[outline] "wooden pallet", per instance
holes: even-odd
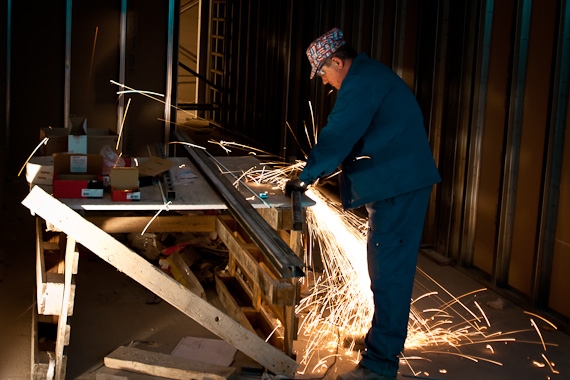
[[[231,315],[236,320],[250,328],[257,327],[254,331],[289,355],[293,354],[292,343],[296,339],[297,325],[297,319],[293,310],[299,299],[299,287],[296,279],[282,279],[275,268],[266,260],[257,247],[249,238],[234,219],[230,217],[219,217],[216,226],[216,231],[229,250],[230,256],[227,270],[216,275],[216,289],[226,309],[232,311]],[[238,297],[241,302],[237,302]]]
[[[113,238],[109,233],[140,231],[152,217],[83,217],[36,186],[22,203],[38,216],[37,245],[38,315],[56,315],[57,333],[54,352],[49,352],[47,364],[42,362],[43,353],[38,352],[34,361],[35,373],[39,375],[53,371],[57,380],[65,378],[66,357],[63,350],[69,341],[70,327],[67,323],[67,316],[72,315],[75,290],[73,277],[77,272],[78,254],[76,248],[77,242],[166,301],[244,353],[275,374],[292,378],[298,366],[294,359],[292,346],[297,330],[297,321],[294,310],[299,298],[298,279],[281,279],[278,271],[263,256],[247,234],[234,219],[228,216],[195,215],[165,216],[156,219],[149,227],[148,232],[216,231],[229,250],[229,261],[228,270],[218,275],[216,281],[219,296],[227,310],[226,315],[207,302],[193,289],[176,281]],[[43,241],[44,221],[67,237],[62,265],[58,265],[60,273],[52,276],[45,266],[45,253],[47,249],[55,249],[54,242]],[[299,247],[299,234],[283,230],[283,217],[274,211],[263,217],[273,221],[284,239],[288,239],[291,245]]]
[[[34,325],[32,372],[34,378],[65,379],[67,358],[64,354],[64,349],[69,343],[71,328],[66,319],[73,314],[76,285],[73,278],[77,273],[79,255],[76,249],[76,242],[70,238],[65,239],[65,235],[59,233],[54,241],[44,239],[45,224],[41,218],[36,218],[36,309]],[[55,338],[53,342],[53,350],[41,351],[37,341],[37,323],[51,323],[56,327]],[[47,258],[49,251],[52,256],[56,254],[57,264],[46,269],[46,264],[51,261]],[[65,242],[65,250],[60,250],[61,242]]]

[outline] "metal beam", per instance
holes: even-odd
[[[246,231],[263,253],[280,272],[283,278],[304,277],[304,263],[292,250],[275,231],[239,192],[220,171],[212,161],[211,156],[204,150],[193,148],[187,145],[183,145],[189,157],[227,204],[229,210],[235,218]],[[174,135],[181,142],[193,143],[191,139],[183,132],[176,131]]]

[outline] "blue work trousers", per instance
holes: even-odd
[[[368,266],[375,309],[371,326],[365,338],[366,349],[359,364],[385,376],[397,376],[399,361],[397,356],[403,349],[407,333],[410,305],[419,248],[428,204],[432,188],[431,186],[383,200],[365,205],[368,212],[367,252]]]

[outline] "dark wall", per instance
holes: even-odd
[[[40,141],[39,136],[40,127],[63,127],[64,108],[63,110],[65,59],[65,0],[45,2],[36,2],[32,8],[28,2],[12,1],[11,60],[11,71],[9,95],[10,101],[10,120],[9,120],[6,168],[8,177],[16,175],[30,154]]]
[[[115,0],[105,0],[94,2],[74,2],[72,19],[71,62],[70,114],[87,118],[89,128],[104,128],[116,131],[117,125],[117,104],[119,87],[109,82],[113,80],[119,82],[120,54],[120,3]]]
[[[7,39],[9,26],[0,30],[0,51],[6,52],[6,59],[0,61],[0,88],[2,89],[2,93],[0,105],[0,219],[3,219],[4,205],[4,185],[6,173],[7,136],[7,123],[9,115],[9,110],[8,106],[9,102],[8,86],[9,55],[10,54],[9,43]],[[0,25],[9,25],[9,13],[11,10],[11,5],[9,0],[6,6],[0,10]]]
[[[12,1],[10,75],[8,94],[10,105],[8,126],[2,129],[6,139],[3,164],[7,176],[15,176],[40,140],[40,129],[48,127],[59,128],[65,127],[67,117],[73,115],[87,116],[87,127],[110,129],[116,133],[121,120],[118,113],[119,96],[117,92],[122,89],[109,81],[119,82],[121,37],[120,20],[122,2],[114,0],[92,2],[72,1],[71,45],[71,56],[68,62],[69,78],[69,109],[65,109],[66,99],[66,0],[47,2],[39,2],[31,8],[26,2]],[[169,2],[157,0],[129,2],[126,15],[127,28],[125,34],[125,85],[138,90],[154,92],[165,95],[167,82],[166,59]],[[140,94],[126,95],[132,100],[125,122],[123,144],[125,154],[148,154],[146,146],[164,142],[165,128],[164,117],[165,111],[164,96],[158,102]]]
[[[222,103],[227,111],[221,123],[224,127],[253,139],[275,154],[285,157],[293,156],[302,158],[312,142],[307,141],[305,127],[310,129],[310,140],[314,139],[313,126],[319,128],[325,126],[327,116],[334,103],[335,95],[317,79],[309,80],[310,68],[305,51],[313,40],[335,26],[342,29],[346,38],[358,51],[366,53],[399,70],[410,87],[416,89],[418,78],[419,49],[432,57],[422,64],[421,70],[427,74],[425,105],[429,108],[429,82],[434,62],[432,53],[435,42],[434,36],[437,19],[431,16],[438,13],[437,3],[411,0],[404,5],[396,0],[378,1],[308,1],[293,0],[270,2],[252,0],[228,1],[227,15],[225,75],[227,91]],[[293,138],[292,133],[296,136],[300,144]],[[289,131],[288,123],[293,132]]]
[[[569,1],[458,1],[450,0],[364,1],[332,0],[267,2],[248,0],[234,0],[228,18],[230,25],[227,36],[233,47],[226,56],[226,74],[230,80],[225,104],[229,112],[224,126],[249,136],[277,155],[300,158],[311,149],[304,130],[307,126],[312,139],[313,127],[322,128],[334,103],[335,93],[317,79],[310,81],[305,49],[313,39],[337,25],[356,49],[383,62],[399,74],[414,92],[423,111],[426,129],[443,181],[434,188],[424,231],[423,245],[449,259],[481,281],[528,307],[539,307],[570,321],[570,309],[562,296],[570,291],[570,280],[561,274],[569,255],[570,239],[566,193],[570,167],[564,159],[564,136],[569,124],[567,107],[570,70],[570,7]],[[300,142],[292,138],[287,123]]]
[[[126,114],[121,138],[123,154],[144,156],[148,155],[147,145],[153,153],[156,143],[164,143],[165,135],[164,113],[165,114],[164,96],[153,95],[153,99],[142,94],[132,92],[120,96],[117,92],[132,89],[166,95],[167,79],[166,71],[168,28],[168,1],[146,0],[126,3],[125,26],[121,24],[121,2],[114,0],[106,0],[94,2],[74,2],[73,12],[70,115],[86,115],[89,128],[103,128],[118,132],[122,121],[118,114],[119,99],[122,99]],[[124,68],[124,79],[120,78],[121,64]],[[121,49],[124,49],[124,59],[122,63]],[[110,81],[128,86],[124,88]]]

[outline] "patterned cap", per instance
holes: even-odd
[[[342,31],[338,28],[335,27],[312,42],[306,52],[309,61],[312,67],[310,78],[311,79],[315,76],[316,72],[320,69],[326,60],[328,58],[340,47],[345,44]]]

